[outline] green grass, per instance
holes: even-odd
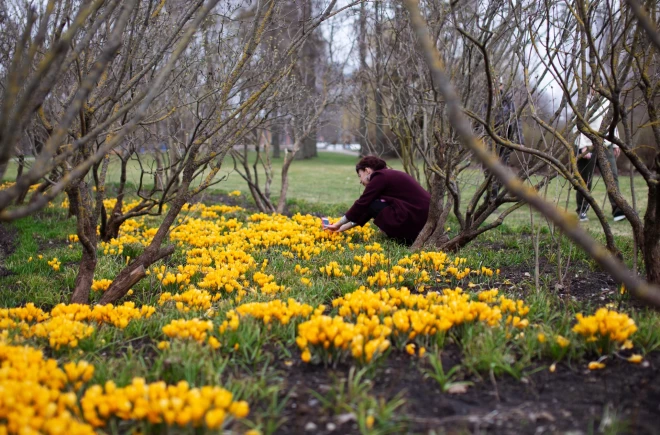
[[[18,220],[12,224],[17,231],[17,235],[14,252],[4,260],[4,266],[14,273],[5,279],[5,283],[12,291],[0,291],[0,305],[5,306],[12,306],[21,305],[28,301],[32,301],[41,306],[52,306],[58,303],[68,300],[77,268],[77,263],[80,259],[80,250],[69,249],[67,238],[69,234],[75,233],[75,220],[66,218],[65,213],[54,208],[48,208],[29,218]],[[56,257],[62,264],[59,272],[55,272],[46,262]],[[39,259],[37,255],[42,255],[44,259]]]
[[[300,199],[312,203],[330,204],[335,203],[350,203],[360,194],[361,188],[354,167],[358,160],[355,156],[337,153],[319,151],[319,158],[307,160],[294,161],[290,168],[289,198]],[[234,168],[232,158],[227,158],[223,163],[222,167],[215,179],[220,180],[226,178],[214,187],[226,191],[240,190],[248,193],[247,183]],[[127,178],[128,185],[133,189],[139,184],[140,166],[136,160],[131,160],[128,165]],[[271,190],[274,196],[278,196],[281,184],[281,169],[283,162],[283,158],[273,159],[274,178]],[[118,158],[113,157],[109,166],[106,181],[110,183],[119,183],[120,173],[120,162]],[[16,163],[12,161],[8,165],[3,181],[14,181],[16,174]],[[265,175],[261,167],[258,175],[262,186],[265,179]],[[145,157],[141,161],[146,168],[151,166],[149,157]],[[153,178],[145,178],[146,186],[153,186]],[[400,169],[400,165],[392,161],[395,168]],[[256,157],[256,153],[249,153],[252,158]]]
[[[320,151],[318,159],[295,161],[290,168],[290,183],[288,195],[289,208],[292,212],[303,211],[337,215],[341,215],[362,192],[362,188],[359,184],[354,170],[355,156]],[[545,195],[547,200],[571,212],[576,209],[575,192],[564,180],[556,179],[549,186]],[[611,219],[611,209],[602,179],[598,176],[594,181],[592,192],[597,203],[602,206],[610,222],[613,233],[620,236],[631,236],[631,226],[625,221],[614,223]],[[213,187],[226,192],[240,189],[244,194],[249,194],[246,183],[232,167],[230,158],[225,163],[217,178],[225,177],[227,179]],[[462,191],[462,199],[461,210],[464,212],[470,199],[483,179],[482,172],[478,169],[470,169],[463,172],[459,181]],[[642,176],[634,176],[634,183],[637,207],[640,215],[645,212],[647,200],[647,188]],[[508,216],[505,221],[512,228],[530,226],[530,214],[529,207],[523,207]],[[275,199],[279,194],[282,159],[274,159],[273,166],[275,176],[271,190]],[[629,176],[620,176],[620,189],[625,198],[632,204],[632,192]],[[596,235],[602,232],[600,225],[594,213],[589,211],[590,221],[580,225]],[[108,173],[108,183],[117,183],[119,179],[119,166],[116,160],[111,163]],[[139,175],[137,163],[133,162],[129,166],[129,183],[135,188]],[[538,212],[533,212],[535,223],[547,226],[547,221]],[[10,181],[15,175],[15,165],[10,163],[5,179]],[[393,168],[401,170],[402,166],[398,160],[391,160],[387,162]],[[489,218],[487,222],[497,219],[497,213]],[[264,181],[264,174],[260,171],[260,180]],[[455,219],[451,219],[450,224],[457,225]],[[505,205],[500,208],[501,212],[506,209]]]
[[[318,158],[294,161],[289,170],[289,188],[287,198],[293,212],[299,211],[325,213],[341,215],[361,193],[363,188],[359,183],[354,168],[358,157],[351,155],[320,151]],[[572,213],[576,208],[575,192],[564,179],[555,179],[550,184],[546,193],[542,192],[547,200]],[[226,192],[239,190],[248,195],[247,183],[234,168],[232,158],[227,158],[215,180],[225,179],[212,188]],[[611,208],[606,196],[606,192],[603,180],[598,176],[593,183],[592,193],[597,203],[602,206],[615,235],[628,236],[632,234],[630,225],[625,221],[614,223],[611,219]],[[462,198],[461,210],[464,212],[472,196],[483,179],[483,171],[474,167],[463,172],[459,180]],[[645,212],[647,201],[647,186],[641,176],[634,176],[634,183],[637,208],[640,215]],[[505,221],[512,229],[530,224],[530,214],[529,207],[523,207],[508,216]],[[272,160],[274,177],[271,189],[274,198],[279,196],[281,181],[281,170],[283,158]],[[139,181],[139,166],[136,160],[131,160],[128,167],[129,193],[133,193]],[[119,182],[120,169],[119,160],[114,157],[108,169],[107,182],[111,184]],[[629,177],[623,174],[619,179],[621,192],[628,202],[632,205],[632,191]],[[601,233],[602,229],[594,213],[589,211],[589,221],[580,225],[595,234]],[[13,181],[16,173],[16,162],[10,162],[4,180]],[[402,170],[402,165],[398,159],[390,159],[387,164],[395,169]],[[547,226],[545,219],[534,211],[534,223]],[[263,169],[259,166],[259,180],[262,187],[265,180]],[[257,156],[252,151],[249,155],[251,165]],[[143,165],[150,167],[149,157],[143,159]],[[497,213],[489,218],[487,222],[497,219]],[[145,182],[149,187],[153,179],[149,178]],[[506,210],[506,204],[500,208],[500,212]],[[452,226],[456,225],[455,219]]]

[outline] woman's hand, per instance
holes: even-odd
[[[326,229],[332,232],[342,232],[354,227],[356,224],[352,222],[347,220],[345,216],[340,219],[340,220],[333,224],[324,227],[324,229]]]
[[[335,223],[325,226],[324,229],[333,232],[337,232],[341,231],[342,224],[339,221]]]

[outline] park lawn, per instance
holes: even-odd
[[[319,158],[307,160],[294,161],[290,169],[290,176],[289,197],[315,203],[328,203],[332,204],[341,203],[350,204],[360,192],[360,185],[354,168],[358,158],[352,155],[320,151]],[[232,158],[228,157],[223,163],[222,168],[214,180],[221,181],[213,187],[226,192],[237,190],[248,192],[247,183],[234,168]],[[140,163],[146,168],[155,167],[153,161],[150,157],[141,155],[141,162],[131,158],[127,169],[127,182],[133,190],[140,182]],[[118,184],[120,177],[120,161],[114,155],[111,159],[106,178],[108,184]],[[283,158],[273,159],[273,168],[275,176],[273,180],[272,191],[274,196],[278,196],[281,184],[280,176]],[[8,165],[3,181],[14,181],[16,174],[16,164],[13,160]],[[145,177],[144,182],[146,188],[153,187],[153,177]],[[259,179],[262,186],[265,179],[263,168],[259,169]],[[393,160],[394,168],[401,169]],[[249,153],[252,158],[257,154]]]
[[[496,433],[534,433],[540,424],[554,432],[598,429],[611,434],[626,429],[639,434],[657,422],[657,403],[636,397],[657,397],[660,387],[656,382],[660,360],[660,315],[629,299],[611,279],[564,239],[557,250],[549,233],[541,231],[541,287],[533,286],[533,244],[526,228],[505,226],[486,234],[457,254],[416,254],[379,236],[370,226],[335,236],[321,231],[316,216],[267,216],[221,206],[224,195],[215,195],[215,202],[187,211],[188,221],[180,223],[169,236],[178,249],[171,257],[156,264],[116,307],[65,306],[74,284],[81,248],[68,237],[75,232],[75,224],[57,204],[10,226],[0,227],[5,237],[0,302],[0,330],[0,360],[17,370],[14,379],[0,373],[0,387],[16,389],[13,405],[28,413],[43,411],[18,392],[32,388],[49,388],[51,400],[75,391],[70,408],[83,407],[75,424],[95,424],[105,433],[214,433],[222,426],[230,433],[430,433],[470,433],[478,429]],[[93,303],[123,266],[138,255],[157,219],[147,218],[127,226],[114,243],[100,246]],[[613,329],[592,336],[576,326],[578,312],[588,317],[607,304]],[[561,287],[556,286],[555,261],[559,254],[571,267]],[[169,397],[168,402],[138,402],[134,392],[145,390]],[[625,259],[631,257],[632,246],[628,237],[619,238]],[[22,362],[31,349],[43,350],[43,356]],[[64,377],[64,384],[45,385],[43,379]],[[200,393],[212,398],[211,403],[196,399]],[[42,381],[27,385],[31,375]],[[173,386],[164,391],[158,382]]]
[[[354,168],[358,157],[354,155],[323,151],[319,151],[319,158],[296,161],[290,166],[288,201],[302,201],[310,206],[340,214],[361,194],[363,188],[359,183]],[[208,191],[207,196],[211,196],[215,191],[228,192],[237,190],[249,195],[246,182],[233,167],[232,159],[228,157],[216,179],[221,181]],[[555,179],[549,184],[548,189],[541,192],[547,199],[562,208],[572,212],[576,209],[575,192],[564,179]],[[620,236],[632,236],[631,226],[626,221],[615,223],[611,220],[611,207],[607,199],[604,183],[599,176],[594,179],[592,193],[605,212],[608,218],[614,234]],[[483,179],[483,170],[476,168],[470,168],[462,173],[459,183],[462,190],[461,210],[465,210],[472,196]],[[640,214],[644,213],[646,209],[648,189],[642,177],[637,175],[633,177],[635,196],[635,202]],[[531,226],[529,207],[523,207],[508,215],[505,221],[507,225],[514,228]],[[280,175],[283,159],[273,159],[274,180],[271,189],[273,197],[278,197],[281,183]],[[133,159],[128,169],[129,194],[133,192],[139,182],[139,164]],[[629,175],[621,175],[620,180],[620,189],[625,198],[632,204],[632,194],[631,181]],[[119,162],[116,158],[111,161],[107,177],[107,183],[119,183]],[[590,210],[589,215],[590,220],[582,225],[595,235],[603,232],[594,213]],[[8,167],[4,181],[10,181],[15,178],[16,166],[12,161]],[[389,159],[388,163],[393,169],[403,170],[399,159]],[[547,222],[534,211],[535,224],[547,226]],[[264,173],[261,169],[258,176],[262,186],[265,179]],[[146,167],[151,166],[148,158],[143,158],[142,164]],[[450,218],[450,227],[458,224],[455,219]],[[486,221],[490,222],[498,218],[496,213]],[[152,180],[148,178],[145,182],[147,187],[151,186]],[[500,213],[506,209],[506,204],[499,209]],[[252,163],[256,153],[250,153]]]

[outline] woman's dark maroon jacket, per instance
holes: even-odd
[[[347,219],[359,225],[364,225],[371,217],[369,210],[370,204],[377,199],[385,200],[390,205],[382,210],[374,220],[374,224],[384,232],[389,237],[407,241],[411,243],[417,236],[427,221],[430,201],[430,195],[414,178],[404,172],[390,169],[383,169],[374,171],[363,193],[346,214]]]

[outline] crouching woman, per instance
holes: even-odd
[[[366,156],[360,160],[356,166],[356,171],[361,184],[366,188],[353,205],[339,221],[326,227],[329,231],[338,232],[344,231],[357,225],[362,226],[373,218],[375,225],[389,237],[404,245],[411,245],[417,237],[427,221],[429,209],[430,195],[414,178],[404,172],[387,168],[386,162],[378,157],[374,156]]]

